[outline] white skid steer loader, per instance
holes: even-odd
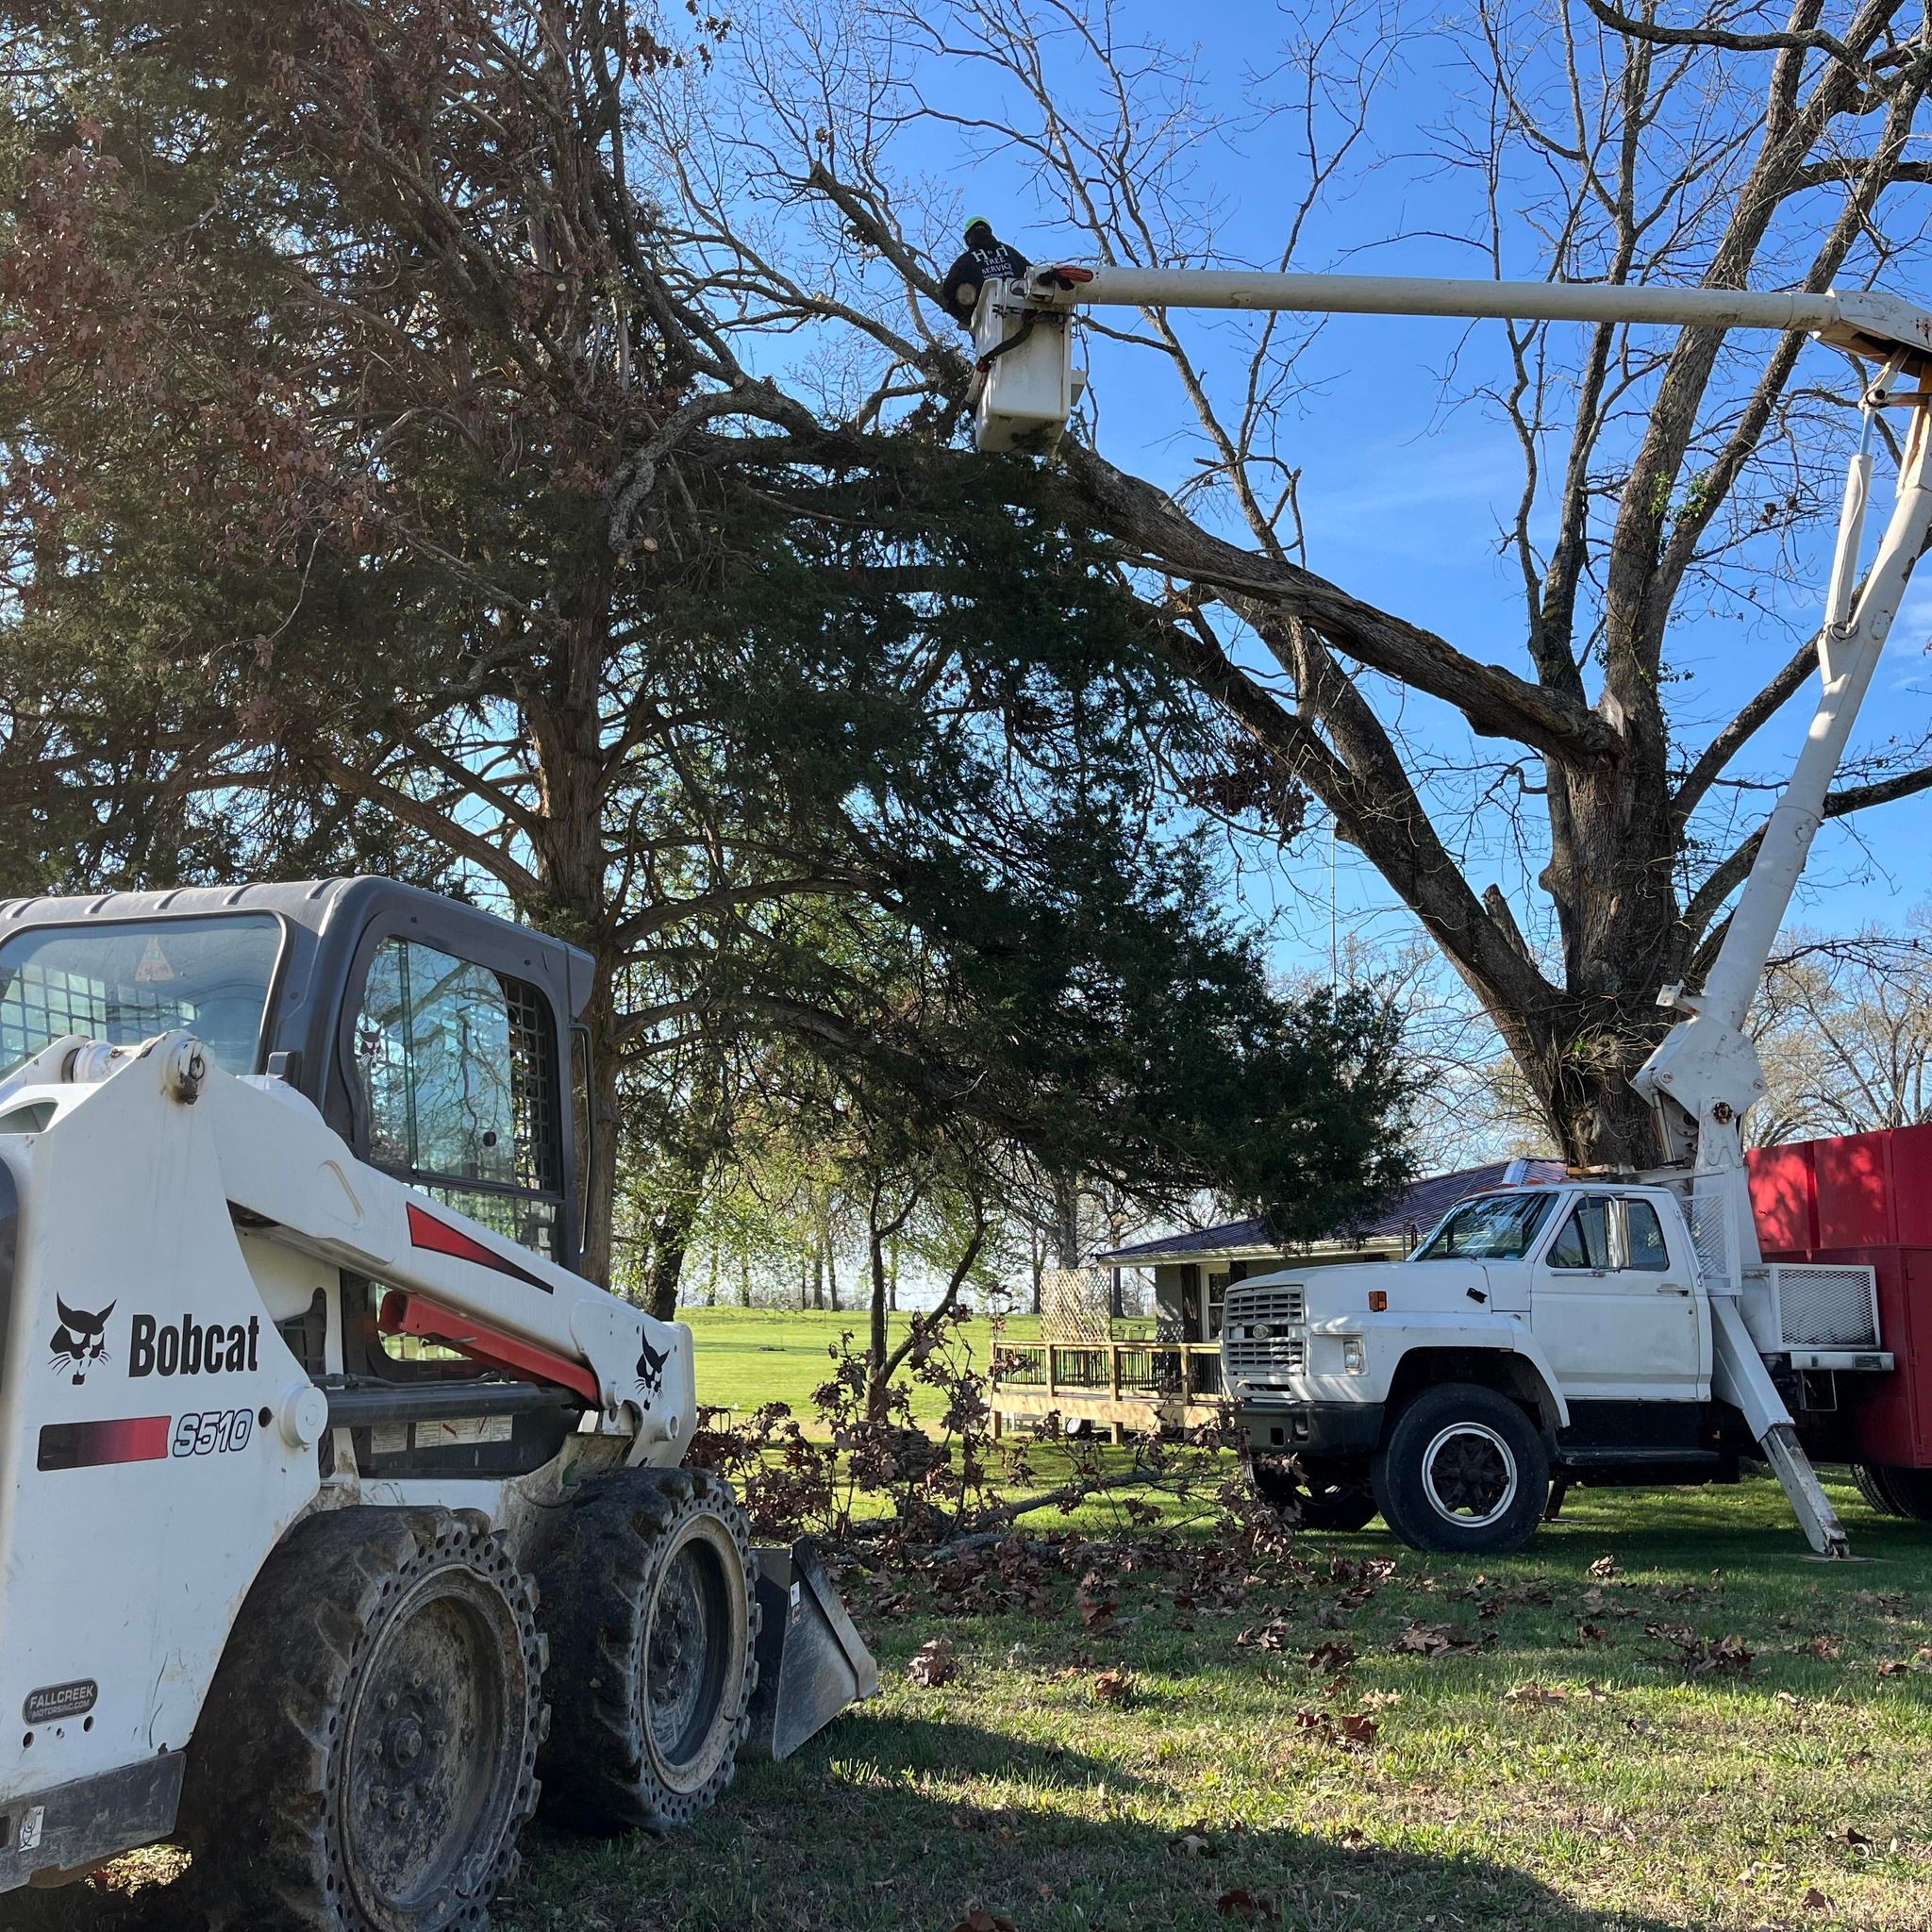
[[[877,1680],[870,1657],[809,1549],[755,1553],[728,1486],[681,1463],[696,1419],[691,1341],[575,1274],[588,958],[559,941],[393,881],[362,879],[0,904],[0,1707],[18,1720],[0,1733],[0,1893],[68,1881],[129,1848],[175,1838],[192,1851],[192,1886],[211,1924],[258,1932],[431,1932],[481,1925],[538,1801],[565,1824],[600,1834],[681,1824],[717,1798],[746,1744],[782,1756]]]

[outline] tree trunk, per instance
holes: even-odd
[[[587,1041],[590,1061],[584,1081],[589,1146],[578,1150],[583,1169],[581,1245],[578,1267],[584,1277],[607,1287],[610,1279],[612,1233],[620,1145],[620,1063],[613,1038],[609,963],[600,958],[595,971],[593,996],[585,1013],[586,1032],[575,1037],[580,1047]]]
[[[721,1142],[717,1087],[701,1065],[674,1141],[663,1150],[654,1177],[656,1198],[651,1202],[652,1222],[645,1307],[659,1320],[674,1320],[685,1261]]]
[[[867,1411],[869,1420],[881,1421],[885,1419],[887,1389],[886,1364],[889,1353],[889,1310],[891,1281],[884,1239],[879,1232],[875,1214],[869,1220],[868,1238],[871,1282],[869,1339],[867,1359]]]
[[[1565,1001],[1526,1016],[1490,1008],[1556,1153],[1573,1166],[1586,1168],[1647,1168],[1662,1158],[1652,1112],[1628,1084],[1669,1025],[1671,1017],[1647,999],[1600,999],[1591,1002]]]
[[[690,1177],[679,1170],[681,1163],[673,1161],[674,1184],[659,1201],[653,1223],[645,1298],[646,1310],[659,1321],[675,1321],[683,1269],[701,1200],[699,1185],[680,1185]]]
[[[900,1249],[898,1238],[895,1234],[891,1240],[889,1251],[888,1307],[891,1311],[896,1313],[899,1307],[898,1296],[900,1263]]]
[[[1055,1215],[1054,1238],[1057,1247],[1059,1266],[1064,1269],[1077,1269],[1080,1264],[1080,1192],[1077,1181],[1070,1176],[1056,1179],[1054,1192]]]
[[[830,1307],[833,1312],[841,1312],[838,1279],[836,1269],[836,1256],[828,1226],[823,1233],[823,1251],[824,1258],[826,1283]]]

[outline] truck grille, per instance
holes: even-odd
[[[1879,1345],[1874,1271],[1862,1265],[1775,1264],[1768,1270],[1775,1298],[1782,1346],[1872,1349]]]
[[[1288,1286],[1230,1293],[1224,1309],[1222,1350],[1224,1377],[1230,1384],[1297,1375],[1305,1371],[1307,1355],[1305,1294],[1299,1286]]]

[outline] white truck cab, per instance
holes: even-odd
[[[1293,1502],[1309,1527],[1358,1528],[1378,1508],[1398,1538],[1424,1549],[1499,1551],[1521,1546],[1572,1480],[1632,1483],[1735,1480],[1740,1457],[1757,1453],[1746,1418],[1714,1393],[1713,1299],[1682,1205],[1671,1187],[1580,1180],[1489,1191],[1458,1204],[1406,1261],[1286,1269],[1229,1288],[1222,1334],[1224,1376],[1264,1493]],[[1833,1350],[1800,1346],[1783,1333],[1797,1309],[1779,1320],[1779,1269],[1755,1269],[1745,1314],[1774,1374],[1878,1367],[1875,1302]]]

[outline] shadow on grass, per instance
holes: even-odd
[[[498,1932],[943,1932],[978,1907],[1030,1932],[1222,1932],[1236,1927],[1379,1932],[1391,1926],[1532,1927],[1539,1932],[1678,1932],[1684,1922],[1582,1909],[1527,1874],[1491,1860],[1389,1851],[1284,1827],[1170,1826],[1130,1814],[1141,1781],[1088,1754],[1026,1743],[960,1722],[890,1718],[842,1724],[785,1764],[747,1765],[721,1805],[687,1833],[592,1842],[537,1826],[525,1837],[523,1871],[491,1918]],[[123,1891],[83,1887],[0,1899],[0,1932],[208,1932],[187,1880]],[[934,1787],[956,1777],[997,1778],[998,1803],[973,1805]]]
[[[819,1932],[948,1932],[976,1907],[1031,1932],[1224,1932],[1231,1927],[1309,1928],[1309,1932],[1385,1932],[1393,1926],[1536,1927],[1539,1932],[1674,1932],[1690,1922],[1580,1908],[1543,1882],[1495,1859],[1392,1851],[1277,1825],[1174,1824],[1138,1811],[1145,1782],[1089,1754],[1024,1743],[966,1722],[866,1718],[839,1727],[785,1764],[748,1766],[723,1806],[690,1832],[663,1841],[641,1838],[593,1844],[540,1830],[527,1840],[524,1873],[491,1922],[502,1932],[756,1932],[767,1927]],[[968,1778],[979,1783],[974,1801],[943,1787]]]

